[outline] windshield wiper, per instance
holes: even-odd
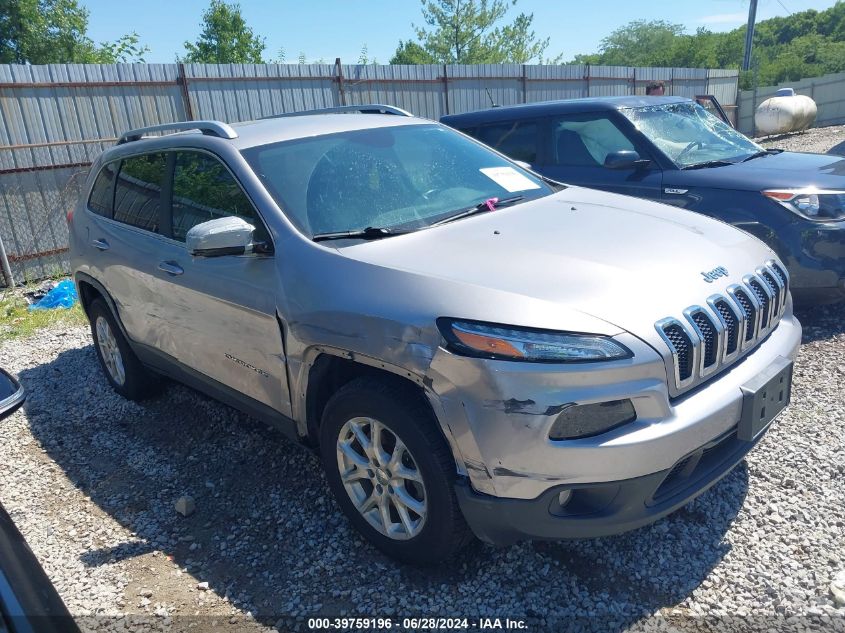
[[[408,233],[412,231],[395,231],[385,227],[367,227],[363,229],[338,232],[329,232],[317,234],[312,237],[312,240],[316,242],[323,241],[343,239],[354,239],[375,240]]]
[[[780,153],[784,150],[778,149],[764,149],[756,152],[744,158],[739,162],[744,162],[752,160],[756,158]]]
[[[488,212],[523,200],[525,196],[520,195],[502,199],[491,198],[483,201],[471,207],[461,210],[454,214],[432,224],[429,226],[437,226],[467,217],[473,215],[484,212]]]
[[[732,165],[736,163],[730,161],[720,160],[712,160],[699,163],[688,165],[682,168],[684,170],[688,170],[705,168],[723,166]]]

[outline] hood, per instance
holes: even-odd
[[[829,154],[819,154],[788,152],[782,152],[731,165],[693,170],[674,170],[664,172],[664,184],[669,186],[683,184],[725,189],[758,191],[769,188],[788,188],[811,187],[845,189],[845,157]]]
[[[653,323],[667,316],[681,317],[685,307],[701,304],[775,255],[761,241],[720,221],[645,200],[572,186],[555,195],[409,234],[342,248],[343,255],[367,263],[522,296],[591,315],[651,341],[657,341]],[[501,322],[500,307],[493,301],[483,307],[486,321]],[[708,283],[703,274],[721,266],[728,274]],[[463,316],[458,305],[449,316]],[[548,327],[547,321],[522,324]],[[559,323],[558,329],[572,329],[565,323]]]

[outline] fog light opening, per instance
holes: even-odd
[[[565,408],[555,421],[550,430],[549,437],[553,440],[569,440],[599,435],[622,425],[636,420],[636,414],[632,401],[628,399],[581,405],[572,405]]]
[[[565,507],[572,497],[572,490],[564,490],[558,493],[558,503],[561,508]]]

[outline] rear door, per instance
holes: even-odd
[[[527,119],[515,121],[493,123],[482,125],[472,131],[471,135],[487,145],[513,159],[527,163],[533,167],[538,164],[540,141],[540,121]]]
[[[149,318],[155,300],[157,265],[162,245],[161,220],[163,197],[167,176],[167,155],[161,151],[127,158],[109,164],[100,172],[87,206],[92,213],[87,234],[89,258],[92,274],[103,283],[116,305],[119,316],[130,339],[136,343],[153,344],[160,335],[157,322]]]
[[[642,146],[624,129],[624,125],[613,112],[563,114],[549,119],[544,137],[549,141],[542,155],[543,163],[538,166],[538,171],[556,180],[566,183],[600,189],[633,196],[656,199],[661,197],[662,172],[655,162],[646,167],[635,167],[624,169],[611,169],[604,166],[604,161],[609,153],[622,150],[637,151],[642,159],[652,159],[648,149]]]
[[[253,239],[270,243],[270,236],[259,214],[231,172],[215,155],[202,151],[181,150],[173,152],[172,203],[166,208],[163,246],[155,263],[157,280],[156,319],[166,325],[156,346],[190,369],[288,415],[291,411],[280,327],[276,317],[276,293],[279,288],[274,254],[231,255],[212,257],[192,257],[185,248],[185,236],[193,226],[212,219],[235,215],[241,217],[257,228]]]

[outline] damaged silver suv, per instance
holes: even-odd
[[[85,194],[69,218],[73,272],[105,375],[117,393],[135,400],[152,393],[163,375],[185,383],[283,430],[318,451],[338,504],[361,533],[385,553],[408,562],[433,562],[449,556],[474,535],[490,543],[600,536],[637,528],[677,509],[718,481],[754,446],[789,400],[792,368],[802,331],[793,313],[786,268],[763,242],[720,222],[657,203],[551,182],[454,130],[388,106],[363,106],[236,124],[197,121],[129,131],[93,165]]]

